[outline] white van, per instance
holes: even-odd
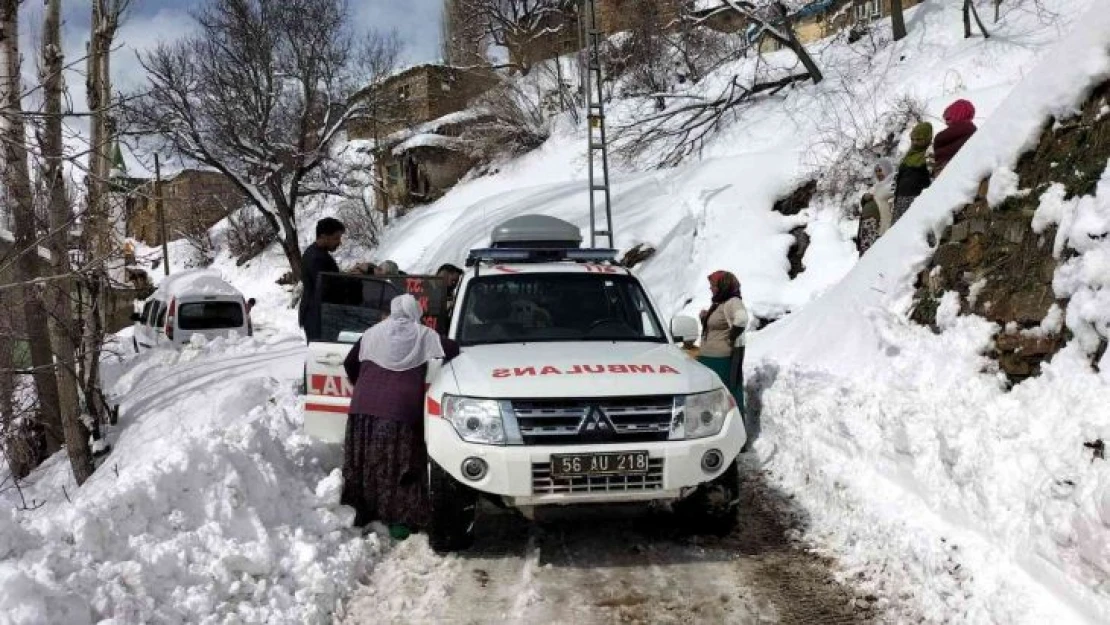
[[[216,273],[208,270],[186,271],[166,278],[152,295],[144,301],[141,312],[133,313],[134,328],[133,343],[136,351],[162,346],[180,346],[189,343],[194,335],[202,335],[209,339],[234,335],[251,336],[253,331],[244,296]]]

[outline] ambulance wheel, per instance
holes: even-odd
[[[460,483],[433,461],[428,462],[429,480],[429,493],[431,516],[427,531],[431,548],[441,554],[464,550],[473,544],[478,497],[477,492]]]
[[[706,534],[725,536],[733,530],[737,522],[740,483],[739,470],[735,459],[725,472],[710,482],[703,484],[692,494],[673,505],[673,509],[683,528],[693,534]]]

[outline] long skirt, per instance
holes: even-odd
[[[361,414],[353,414],[348,417],[344,454],[342,503],[353,507],[356,511],[355,525],[362,526],[372,521],[379,521],[386,524],[402,524],[414,529],[426,527],[430,513],[427,489],[427,456],[421,424],[413,424]]]
[[[909,209],[917,198],[914,196],[897,196],[894,201],[892,207],[892,224],[898,221]]]
[[[744,406],[743,377],[742,372],[739,378],[738,383],[734,385],[730,383],[731,369],[732,358],[728,357],[719,357],[699,356],[698,361],[715,372],[732,394],[739,407],[743,410]],[[740,357],[742,363],[743,352],[741,352]]]
[[[730,384],[731,368],[731,357],[717,357],[699,356],[698,361],[715,372],[732,394],[741,412],[743,419],[748,440],[742,451],[747,451],[759,436],[761,431],[761,423],[760,416],[749,412],[746,407],[742,368],[737,384]],[[742,347],[739,356],[742,366],[744,353]]]

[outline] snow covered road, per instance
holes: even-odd
[[[479,520],[478,543],[466,553],[445,558],[434,555],[420,536],[399,544],[376,567],[370,580],[350,601],[344,623],[354,625],[389,623],[563,623],[579,625],[599,623],[863,623],[872,617],[867,602],[833,580],[827,562],[788,540],[804,523],[804,515],[766,485],[757,467],[747,467],[743,508],[738,529],[726,538],[695,538],[682,534],[665,513],[631,509],[623,511],[580,509],[549,513],[533,524],[513,514],[490,511]]]

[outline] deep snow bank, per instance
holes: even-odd
[[[338,505],[340,479],[327,474],[339,461],[337,448],[316,443],[301,435],[302,407],[292,388],[303,364],[304,348],[299,337],[285,335],[266,340],[253,339],[200,341],[179,351],[155,350],[114,366],[109,392],[122,398],[121,424],[110,436],[114,450],[87,484],[76,490],[62,453],[32,475],[25,496],[47,504],[31,512],[12,512],[13,502],[5,500],[0,521],[0,623],[173,623],[327,623],[336,607],[376,558],[377,542],[350,529],[351,511]]]
[[[895,615],[912,613],[925,605],[925,619],[936,622],[1106,622],[1110,615],[1110,466],[1083,445],[1110,436],[1110,378],[1090,368],[1091,332],[1110,326],[1110,308],[1105,299],[1110,249],[1110,172],[1093,196],[1066,202],[1048,193],[1038,220],[1061,223],[1059,249],[1068,248],[1071,258],[1056,270],[1056,295],[1072,297],[1065,318],[1082,332],[1035,377],[1007,391],[984,357],[996,328],[978,316],[959,317],[951,297],[938,311],[939,335],[906,321],[916,276],[929,256],[928,233],[938,238],[955,210],[970,201],[980,180],[998,169],[1011,170],[1050,116],[1068,116],[1110,72],[1110,15],[1100,6],[1082,14],[1075,29],[1022,81],[911,210],[835,288],[806,309],[761,333],[748,352],[762,379],[765,435],[775,451],[767,460],[781,480],[814,514],[814,530],[853,576],[872,581]]]

